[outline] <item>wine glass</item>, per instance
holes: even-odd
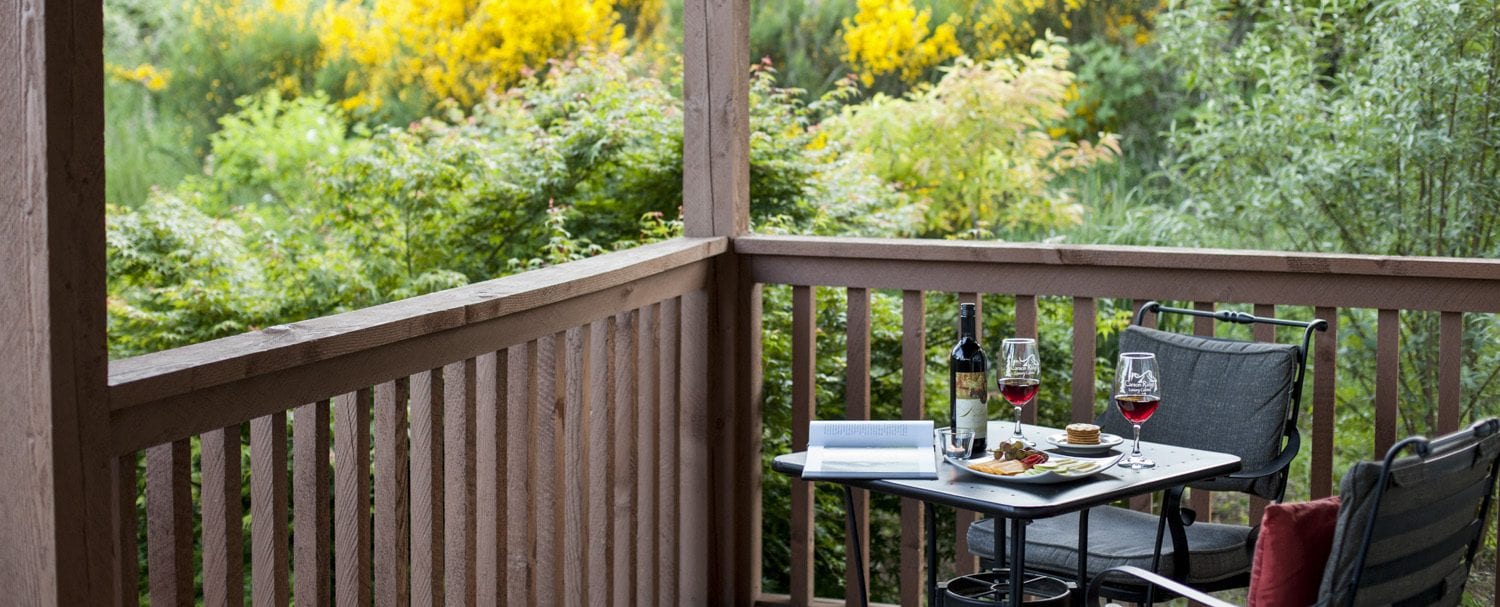
[[[1035,447],[1035,443],[1025,438],[1021,430],[1021,414],[1023,407],[1035,397],[1039,389],[1040,363],[1036,340],[1028,338],[1010,338],[1002,341],[1002,353],[1003,367],[997,375],[997,382],[1000,393],[1014,408],[1015,418],[1014,432],[1009,442],[1019,442],[1028,447]]]
[[[1134,436],[1134,446],[1131,454],[1119,463],[1123,467],[1134,469],[1146,469],[1155,467],[1155,462],[1143,456],[1139,447],[1141,424],[1150,418],[1160,403],[1160,376],[1158,362],[1154,353],[1127,352],[1120,355],[1114,385],[1114,400],[1122,416],[1133,424]]]

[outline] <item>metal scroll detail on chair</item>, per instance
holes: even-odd
[[[1153,351],[1161,362],[1163,377],[1162,407],[1142,431],[1143,441],[1231,453],[1242,458],[1244,471],[1193,485],[1199,489],[1242,492],[1279,502],[1284,494],[1288,467],[1302,445],[1296,425],[1312,332],[1327,328],[1323,320],[1307,322],[1261,317],[1239,312],[1172,308],[1148,301],[1120,338],[1121,351]],[[1160,517],[1116,508],[1097,508],[1090,517],[1088,537],[1100,539],[1089,545],[1086,571],[1081,572],[1077,539],[1082,533],[1075,515],[1036,522],[1028,536],[1029,561],[1044,571],[1079,575],[1113,567],[1132,566],[1156,571],[1195,587],[1211,591],[1248,585],[1253,536],[1251,526],[1195,523],[1196,513],[1180,505],[1184,487],[1167,490]],[[1252,342],[1171,333],[1139,326],[1148,312],[1190,315],[1241,324],[1263,323],[1303,329],[1301,345]],[[993,523],[987,521],[970,528],[970,548],[988,558],[994,558]],[[1155,589],[1121,576],[1108,595],[1131,600],[1151,599]],[[1129,434],[1131,425],[1114,409],[1107,409],[1097,421],[1108,433]],[[1143,546],[1155,536],[1154,550],[1142,551]]]
[[[1357,463],[1346,475],[1341,488],[1341,505],[1330,558],[1326,565],[1316,605],[1334,607],[1373,605],[1449,605],[1458,604],[1478,549],[1482,543],[1500,463],[1500,419],[1490,418],[1434,440],[1413,436],[1394,445],[1382,461]],[[1214,607],[1229,607],[1228,603],[1163,576],[1133,567],[1121,567],[1104,571],[1089,584],[1089,604],[1097,606],[1106,580],[1127,576]]]

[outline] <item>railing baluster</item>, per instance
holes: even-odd
[[[1333,485],[1334,430],[1335,422],[1337,341],[1338,319],[1337,308],[1327,307],[1316,307],[1315,316],[1327,322],[1327,330],[1315,335],[1314,361],[1312,460],[1310,464],[1310,497],[1318,499],[1332,495]]]
[[[1253,496],[1249,500],[1249,506],[1247,520],[1251,526],[1258,524],[1268,503],[1267,499]],[[1275,326],[1263,323],[1256,323],[1252,329],[1252,336],[1255,341],[1266,342],[1276,342],[1276,333]],[[1254,304],[1253,311],[1254,315],[1265,318],[1274,318],[1276,314],[1276,306],[1272,304]],[[1306,414],[1304,410],[1301,414]]]
[[[678,429],[681,458],[681,511],[680,515],[681,535],[679,567],[680,606],[706,605],[710,600],[707,588],[709,544],[701,539],[709,536],[711,528],[708,497],[711,485],[709,466],[711,445],[708,436],[708,385],[709,365],[707,352],[710,342],[708,297],[706,292],[696,291],[682,296],[683,314],[681,332],[679,391],[681,396],[682,422]]]
[[[867,288],[848,288],[847,293],[846,361],[845,418],[851,420],[870,420],[870,349],[871,295]],[[851,556],[846,561],[846,602],[853,603],[860,600],[858,579],[862,579],[869,583],[869,491],[855,489],[853,493],[853,513],[859,541],[857,546],[846,537],[846,555]],[[857,549],[862,556],[862,567],[856,568],[852,558]]]
[[[139,570],[137,538],[137,453],[131,453],[114,459],[111,464],[114,537],[113,554],[117,567],[115,594],[115,607],[135,607],[140,604],[138,582]]]
[[[557,371],[561,361],[562,334],[540,338],[537,342],[537,355],[534,370],[536,377],[536,389],[532,396],[533,426],[530,434],[532,458],[531,510],[535,527],[534,544],[534,582],[532,604],[556,603],[561,596],[560,569],[559,564],[561,541],[556,509],[559,502],[560,472],[556,467],[563,452],[559,432]]]
[[[375,386],[375,511],[374,592],[376,604],[381,607],[407,607],[410,603],[409,576],[409,504],[408,407],[410,399],[410,383],[407,377]]]
[[[366,388],[336,396],[334,414],[336,527],[335,532],[336,600],[339,607],[362,607],[370,604],[371,592],[370,458],[372,390]]]
[[[444,501],[444,605],[465,606],[474,604],[476,588],[475,575],[475,423],[476,363],[475,358],[444,365],[443,481]]]
[[[506,536],[506,523],[504,511],[506,468],[503,451],[507,359],[508,353],[503,351],[482,355],[476,359],[475,432],[476,490],[475,505],[476,519],[475,566],[476,605],[497,605],[503,603],[506,574],[504,559]]]
[[[1074,297],[1073,322],[1072,380],[1071,387],[1072,405],[1071,420],[1075,422],[1090,422],[1094,419],[1096,339],[1096,301],[1092,298]]]
[[[1211,522],[1214,517],[1212,492],[1196,488],[1192,488],[1189,495],[1190,507],[1198,513],[1199,519],[1205,522]],[[1211,337],[1215,335],[1214,319],[1209,317],[1195,316],[1193,320],[1193,333],[1198,336]],[[1212,312],[1215,308],[1214,303],[1198,301],[1193,304],[1194,310]]]
[[[1373,458],[1380,459],[1394,443],[1396,438],[1398,410],[1398,394],[1400,378],[1399,352],[1400,319],[1398,310],[1382,309],[1378,312],[1377,331],[1377,345],[1374,448]]]
[[[188,605],[194,602],[192,532],[193,528],[190,486],[190,440],[184,439],[147,449],[147,518],[150,596],[152,605]]]
[[[926,330],[925,326],[926,310],[924,293],[919,291],[903,291],[902,348],[902,418],[910,420],[925,419]],[[924,567],[925,563],[924,547],[925,533],[923,502],[909,498],[901,498],[900,592],[902,605],[913,607],[920,605],[925,589]],[[807,367],[809,388],[811,388],[811,372],[815,370],[815,357],[809,356]],[[805,437],[802,446],[794,446],[794,450],[805,450]]]
[[[535,537],[528,500],[531,484],[529,475],[531,456],[529,435],[532,424],[530,417],[532,395],[536,388],[535,375],[537,350],[536,341],[509,348],[507,376],[505,427],[505,456],[507,467],[505,488],[506,544],[506,573],[505,604],[520,605],[529,603],[535,581],[530,578],[532,547]]]
[[[678,470],[679,460],[677,429],[680,419],[679,412],[678,373],[681,305],[677,298],[670,298],[660,304],[658,363],[659,422],[658,431],[659,448],[657,468],[661,477],[658,484],[658,573],[656,577],[658,586],[658,603],[664,605],[677,605],[679,598],[676,576],[678,568],[679,497],[680,491]]]
[[[302,405],[294,411],[293,443],[294,491],[294,542],[296,581],[294,592],[296,605],[328,606],[332,600],[330,486],[329,452],[330,412],[328,400]]]
[[[441,368],[414,374],[411,378],[412,395],[410,408],[411,422],[411,598],[413,606],[424,607],[443,604],[444,564],[444,491],[441,483],[444,477],[443,444],[445,379]]]
[[[1447,434],[1458,430],[1461,424],[1461,376],[1463,349],[1463,316],[1461,312],[1450,312],[1444,311],[1440,317],[1438,411],[1438,434]]]
[[[251,420],[252,602],[257,607],[278,607],[287,605],[289,600],[289,579],[290,549],[287,532],[289,494],[288,490],[289,474],[287,462],[287,420],[284,411]],[[311,600],[305,602],[298,600],[299,605],[327,604]]]
[[[566,330],[563,368],[559,369],[563,395],[562,426],[564,447],[570,454],[562,458],[562,497],[564,542],[562,546],[563,603],[569,607],[581,607],[585,601],[584,553],[585,495],[586,480],[582,465],[590,459],[589,446],[584,443],[586,437],[583,384],[585,336],[580,328]]]
[[[587,477],[588,538],[586,560],[588,605],[608,605],[613,593],[609,559],[616,541],[610,518],[613,507],[609,495],[614,469],[608,464],[614,454],[611,410],[614,376],[613,356],[614,318],[607,318],[593,322],[588,328],[587,380],[587,444],[590,456]]]
[[[657,527],[656,492],[657,477],[655,468],[657,440],[659,430],[656,392],[658,376],[656,372],[659,305],[642,307],[638,323],[637,376],[637,414],[636,439],[638,451],[637,482],[637,503],[636,602],[641,605],[656,604],[654,577],[656,573],[655,563],[658,557],[655,533]]]
[[[794,285],[791,365],[792,381],[791,435],[793,451],[806,451],[810,421],[816,417],[816,287]],[[814,591],[814,536],[813,483],[796,479],[791,479],[790,598],[793,605],[803,607],[811,603]]]
[[[972,553],[968,548],[967,533],[969,526],[978,520],[979,515],[974,512],[960,509],[955,511],[956,532],[954,565],[956,574],[963,575],[978,572],[979,562],[978,556]],[[982,297],[976,293],[960,293],[959,298],[960,303],[972,303],[976,306],[975,339],[984,345],[984,309]],[[958,335],[958,329],[956,325],[952,335]]]
[[[203,562],[202,569],[204,604],[210,606],[244,605],[242,504],[241,499],[241,426],[237,424],[201,435],[201,506]]]
[[[616,541],[611,561],[614,592],[612,603],[616,605],[632,605],[634,600],[635,577],[634,556],[639,529],[635,522],[635,496],[637,484],[636,437],[636,419],[637,409],[635,384],[638,380],[636,357],[639,311],[632,311],[616,315],[616,347],[614,352],[616,375],[613,418],[615,436],[613,502],[614,530]]]

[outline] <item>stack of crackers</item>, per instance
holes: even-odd
[[[1094,424],[1080,423],[1075,423],[1066,425],[1067,443],[1077,445],[1096,445],[1100,443],[1100,427]]]

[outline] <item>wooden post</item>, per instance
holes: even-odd
[[[750,605],[759,594],[760,568],[760,289],[741,270],[738,258],[730,252],[715,259],[715,283],[709,307],[711,337],[707,342],[683,343],[683,356],[710,356],[710,444],[719,446],[713,453],[710,512],[713,529],[708,593],[726,604]],[[684,0],[684,233],[690,237],[743,235],[749,228],[749,0]]]
[[[0,430],[0,520],[0,594],[8,604],[47,605],[113,604],[117,568],[112,544],[113,516],[108,420],[105,304],[102,13],[97,3],[74,4],[43,0],[18,0],[0,5],[0,285],[0,352],[0,413],[8,422]]]

